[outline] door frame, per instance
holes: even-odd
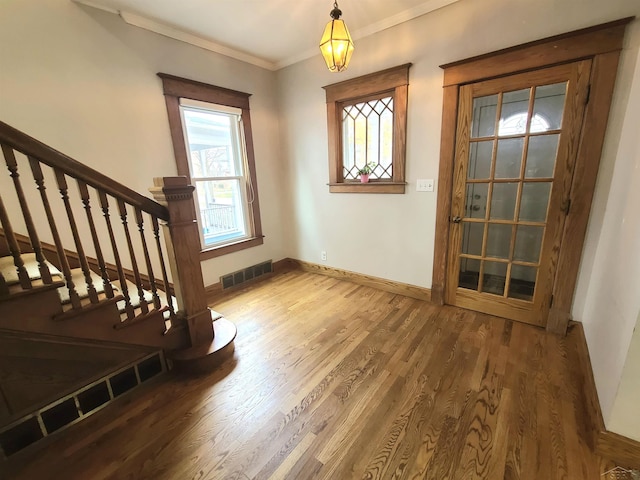
[[[454,170],[459,93],[463,85],[585,59],[592,59],[588,101],[584,115],[576,162],[568,200],[570,207],[564,223],[552,295],[552,302],[547,323],[547,330],[562,335],[566,334],[578,274],[609,112],[626,27],[635,17],[628,17],[619,20],[551,37],[440,66],[444,71],[442,124],[437,203],[433,274],[431,295],[433,303],[444,304],[447,281],[447,266]]]

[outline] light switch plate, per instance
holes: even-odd
[[[421,192],[433,192],[434,190],[434,179],[417,179],[416,186],[416,191]]]

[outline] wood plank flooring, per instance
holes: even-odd
[[[201,377],[166,376],[163,382],[138,392],[127,404],[106,409],[27,460],[10,477],[20,479],[334,479],[536,479],[599,479],[608,467],[593,453],[582,393],[582,373],[576,371],[575,338],[570,334],[565,340],[530,326],[451,307],[443,307],[316,274],[290,270],[220,301],[214,307],[238,326],[235,358],[216,371]]]

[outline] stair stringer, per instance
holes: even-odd
[[[0,301],[0,328],[15,331],[65,336],[73,338],[99,340],[173,350],[187,347],[190,343],[187,327],[174,327],[167,329],[162,311],[156,312],[139,321],[133,320],[123,324],[115,301],[105,301],[87,308],[79,310],[71,316],[64,313],[56,289],[40,288],[18,296],[11,296]]]

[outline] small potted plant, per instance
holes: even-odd
[[[377,164],[375,164],[371,162],[366,164],[362,167],[358,169],[358,175],[359,173],[361,183],[368,183],[370,174],[371,174],[376,165]]]

